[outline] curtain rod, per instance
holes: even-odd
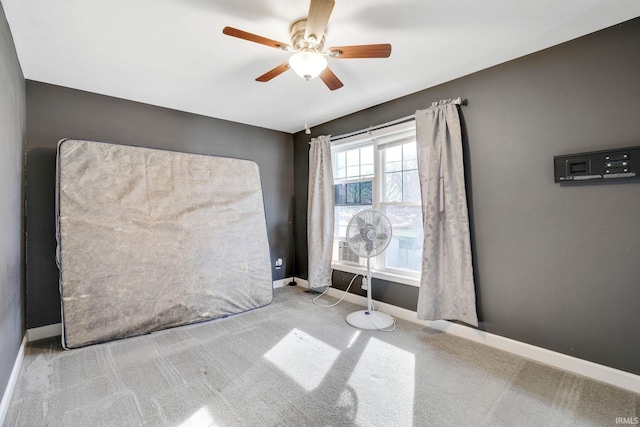
[[[352,132],[336,136],[330,138],[331,143],[332,142],[358,135],[364,134],[374,130],[382,129],[388,127],[398,124],[415,120],[415,114],[411,115],[375,126],[371,126],[368,128]]]
[[[381,129],[392,126],[398,124],[408,122],[415,120],[415,113],[389,122],[374,126],[371,126],[368,128],[352,132],[331,137],[330,140],[332,142],[358,135],[364,134],[372,131]],[[467,105],[467,99],[463,99],[459,105]]]

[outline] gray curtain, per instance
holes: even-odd
[[[307,225],[308,260],[308,281],[311,288],[331,286],[331,267],[334,225],[334,198],[333,175],[331,160],[330,136],[321,136],[311,139],[309,157],[309,175]]]
[[[417,311],[418,318],[425,320],[457,320],[476,326],[478,325],[475,301],[475,291],[472,264],[467,200],[466,199],[463,163],[461,126],[457,107],[461,102],[460,97],[435,103],[429,108],[417,111],[415,115],[416,121],[418,163],[421,187],[424,234],[422,272]]]

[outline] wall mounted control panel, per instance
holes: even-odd
[[[595,180],[608,180],[636,178],[640,177],[640,147],[627,148],[557,156],[554,157],[554,177],[556,183],[569,182],[581,182]]]

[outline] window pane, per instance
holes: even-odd
[[[360,204],[360,188],[359,183],[356,183],[352,184],[347,184],[346,187],[347,187],[346,198],[347,205],[353,205]]]
[[[366,182],[361,182],[341,184],[334,185],[334,206],[360,205],[372,205],[372,181],[364,181]]]
[[[361,176],[364,177],[374,176],[374,164],[368,165],[363,164],[361,167]]]
[[[421,272],[421,266],[423,239],[422,215],[420,206],[388,206],[383,209],[392,224],[392,239],[385,253],[385,266],[395,268]]]
[[[384,165],[383,192],[383,202],[421,202],[419,178],[417,171],[417,155],[415,142],[410,142],[405,144],[392,147],[383,150]]]
[[[410,170],[403,173],[403,202],[421,202],[421,197],[420,188],[419,175],[417,170]]]
[[[354,149],[346,152],[347,177],[350,178],[359,177],[360,173],[360,149]]]
[[[411,142],[413,143],[408,143],[403,145],[403,169],[406,170],[417,169],[417,161],[416,142]]]
[[[346,152],[339,152],[334,155],[334,162],[333,166],[334,170],[334,179],[344,179],[346,176]]]
[[[360,205],[372,205],[373,201],[373,192],[372,187],[373,181],[368,181],[364,182],[358,183],[360,187]]]
[[[396,146],[384,150],[384,156],[385,160],[384,165],[385,172],[390,172],[402,170],[402,146]]]
[[[374,174],[374,167],[373,169],[374,161],[374,149],[373,144],[369,146],[363,147],[360,150],[361,174],[361,176],[368,176]]]
[[[342,180],[346,179],[350,180],[368,177],[372,177],[375,175],[374,164],[374,157],[375,147],[370,145],[345,151],[334,153],[333,158],[333,171],[335,180]]]
[[[334,204],[335,206],[339,206],[346,205],[347,203],[347,189],[345,184],[336,184],[338,185],[334,185]]]
[[[385,173],[384,178],[384,201],[389,202],[402,202],[402,172],[393,172],[391,173]]]
[[[335,206],[334,233],[335,236],[346,237],[346,229],[349,222],[353,216],[358,212],[365,209],[371,208],[371,205],[367,206]]]
[[[360,170],[359,165],[351,166],[351,165],[347,167],[347,178],[358,178],[360,175]]]
[[[358,148],[346,151],[346,154],[347,162],[350,166],[351,165],[359,163],[359,150]]]

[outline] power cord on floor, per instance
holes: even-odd
[[[363,276],[360,274],[355,274],[351,280],[346,290],[341,298],[336,302],[332,304],[328,305],[320,304],[316,302],[317,299],[323,296],[327,293],[331,286],[327,286],[325,290],[321,294],[312,299],[313,304],[320,307],[327,308],[333,307],[337,305],[344,300],[348,293],[350,288],[355,280],[357,276]],[[332,274],[333,276],[333,272],[332,270]]]
[[[378,328],[375,324],[375,316],[373,319],[374,326],[376,327],[376,330],[386,332],[393,332],[396,328],[396,318],[392,316],[381,308],[381,307],[376,310],[375,305],[375,304],[372,300],[372,307],[373,311],[377,311],[388,315],[392,318],[393,322],[392,326],[388,328]]]
[[[312,301],[314,305],[325,308],[333,307],[337,305],[343,301],[347,295],[352,285],[357,277],[360,276],[365,277],[360,273],[354,275],[349,284],[344,292],[342,297],[335,303],[326,305],[318,303],[316,300],[320,298],[326,294],[331,286],[327,286],[325,290],[318,296],[314,297]],[[375,318],[374,321],[374,325],[378,331],[387,332],[393,332],[396,328],[396,318],[392,316],[388,313],[380,308],[376,310],[374,302],[372,300],[372,307],[373,311],[378,311],[389,315],[393,320],[393,325],[388,328],[378,328],[375,324]],[[333,269],[332,274],[333,276]]]

